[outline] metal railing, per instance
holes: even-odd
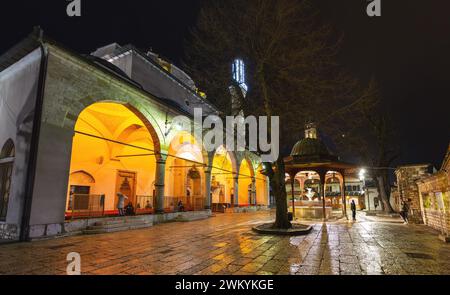
[[[69,202],[68,209],[66,215],[68,218],[75,219],[89,218],[100,217],[104,216],[105,212],[105,197],[106,196],[102,195],[75,194],[69,197]]]
[[[105,212],[105,195],[74,194],[69,197],[68,209],[66,211],[66,219],[85,219],[102,217],[113,214],[113,211]],[[205,200],[204,196],[198,195],[193,196],[171,197],[164,197],[164,211],[167,213],[194,211],[202,211],[205,207]],[[154,214],[157,207],[156,202],[156,198],[152,196],[136,196],[136,202],[134,205],[136,215]],[[179,206],[181,200],[182,206]]]
[[[176,197],[166,196],[164,199],[164,208],[165,212],[173,213],[174,212],[198,211],[204,210],[205,200],[203,196],[199,195],[189,196],[191,197],[183,196]]]
[[[135,208],[136,214],[141,215],[149,214],[153,214],[156,206],[155,199],[153,196],[145,196],[140,195],[136,196],[136,203]]]

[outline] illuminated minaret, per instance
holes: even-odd
[[[230,86],[230,90],[232,101],[232,115],[235,116],[240,115],[244,116],[241,103],[241,99],[245,98],[248,90],[248,87],[246,83],[245,72],[245,65],[242,59],[235,59],[232,65],[232,77],[238,86],[239,84],[239,89],[233,86]]]
[[[237,122],[240,126],[244,126],[245,123],[243,107],[243,100],[246,96],[248,88],[245,82],[245,65],[242,59],[234,59],[232,66],[232,77],[235,83],[235,84],[229,87],[230,92],[231,96],[231,110],[232,116],[238,117]],[[236,135],[238,145],[236,150],[244,150],[245,138],[246,132],[245,128],[237,128],[237,126],[233,128]],[[238,85],[238,89],[235,85]]]

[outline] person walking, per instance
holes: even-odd
[[[354,200],[352,200],[351,205],[351,209],[352,213],[353,221],[356,221],[356,204]]]
[[[117,207],[119,214],[119,216],[124,216],[125,214],[124,208],[125,206],[125,199],[128,199],[128,197],[123,194],[119,192],[120,193],[117,193],[118,198],[118,202]]]
[[[403,202],[401,213],[401,215],[404,221],[404,224],[409,224],[408,216],[409,212],[409,206],[407,202]]]

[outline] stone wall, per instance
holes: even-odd
[[[35,240],[50,239],[54,238],[71,236],[83,234],[83,231],[89,227],[94,225],[98,222],[110,219],[120,219],[124,217],[117,217],[113,218],[98,218],[84,219],[69,221],[65,221],[64,223],[58,224],[32,225],[30,229],[30,239]],[[213,213],[209,210],[205,210],[203,211],[169,213],[157,215],[146,215],[136,216],[133,218],[139,218],[147,221],[153,224],[158,224],[168,222],[186,222],[209,218]],[[1,224],[0,226],[0,236],[1,234]]]
[[[441,233],[445,233],[447,236],[450,228],[450,215],[446,213],[441,211],[428,209],[424,209],[424,216],[425,224],[437,230]]]
[[[18,240],[19,238],[19,233],[18,226],[15,224],[9,224],[3,223],[1,224],[0,225],[0,240]]]
[[[15,157],[8,163],[12,163],[13,168],[10,185],[10,191],[7,201],[7,207],[6,218],[0,222],[0,239],[16,240],[19,236],[19,229],[21,222],[24,203],[27,173],[29,161],[29,154],[34,113],[34,109],[36,101],[38,81],[41,59],[41,53],[39,49],[36,49],[0,73],[0,149],[2,149],[6,142],[11,140],[14,145]]]
[[[409,221],[413,223],[419,224],[423,224],[423,219],[421,210],[421,206],[418,186],[416,182],[421,179],[425,177],[429,176],[430,166],[431,165],[426,164],[422,165],[415,165],[399,167],[395,172],[397,177],[398,190],[400,197],[400,202],[407,202],[410,208],[409,217]]]
[[[425,224],[437,230],[446,236],[448,236],[450,229],[450,184],[448,172],[442,170],[431,176],[421,179],[417,183],[419,189],[421,205]]]

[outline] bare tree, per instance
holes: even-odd
[[[198,22],[187,41],[185,65],[202,90],[206,91],[208,98],[228,115],[231,109],[229,87],[233,83],[230,71],[233,60],[240,57],[247,66],[247,82],[250,89],[241,104],[246,115],[280,116],[280,136],[281,150],[286,151],[301,137],[301,133],[308,118],[312,118],[324,125],[333,120],[330,114],[342,110],[348,110],[360,105],[358,101],[363,99],[358,83],[335,62],[341,39],[330,27],[321,23],[316,11],[309,1],[289,0],[230,0],[226,1],[213,0],[204,2],[198,18]],[[275,227],[280,228],[292,227],[287,217],[287,200],[283,157],[281,156],[275,163],[266,166],[277,207]]]
[[[335,119],[340,120],[341,124],[331,124],[326,126],[334,131],[327,130],[330,134],[334,134],[334,140],[339,148],[344,152],[351,153],[359,157],[360,163],[367,167],[369,175],[375,183],[381,200],[381,204],[383,211],[390,213],[394,212],[390,202],[391,187],[390,180],[391,167],[394,161],[399,157],[400,153],[399,147],[395,142],[395,138],[396,134],[394,125],[383,108],[381,101],[382,100],[379,88],[374,78],[372,78],[367,88],[363,90],[362,99],[355,101],[356,105],[350,111],[343,109],[338,111],[339,114],[335,114]],[[335,128],[339,128],[338,132]]]

